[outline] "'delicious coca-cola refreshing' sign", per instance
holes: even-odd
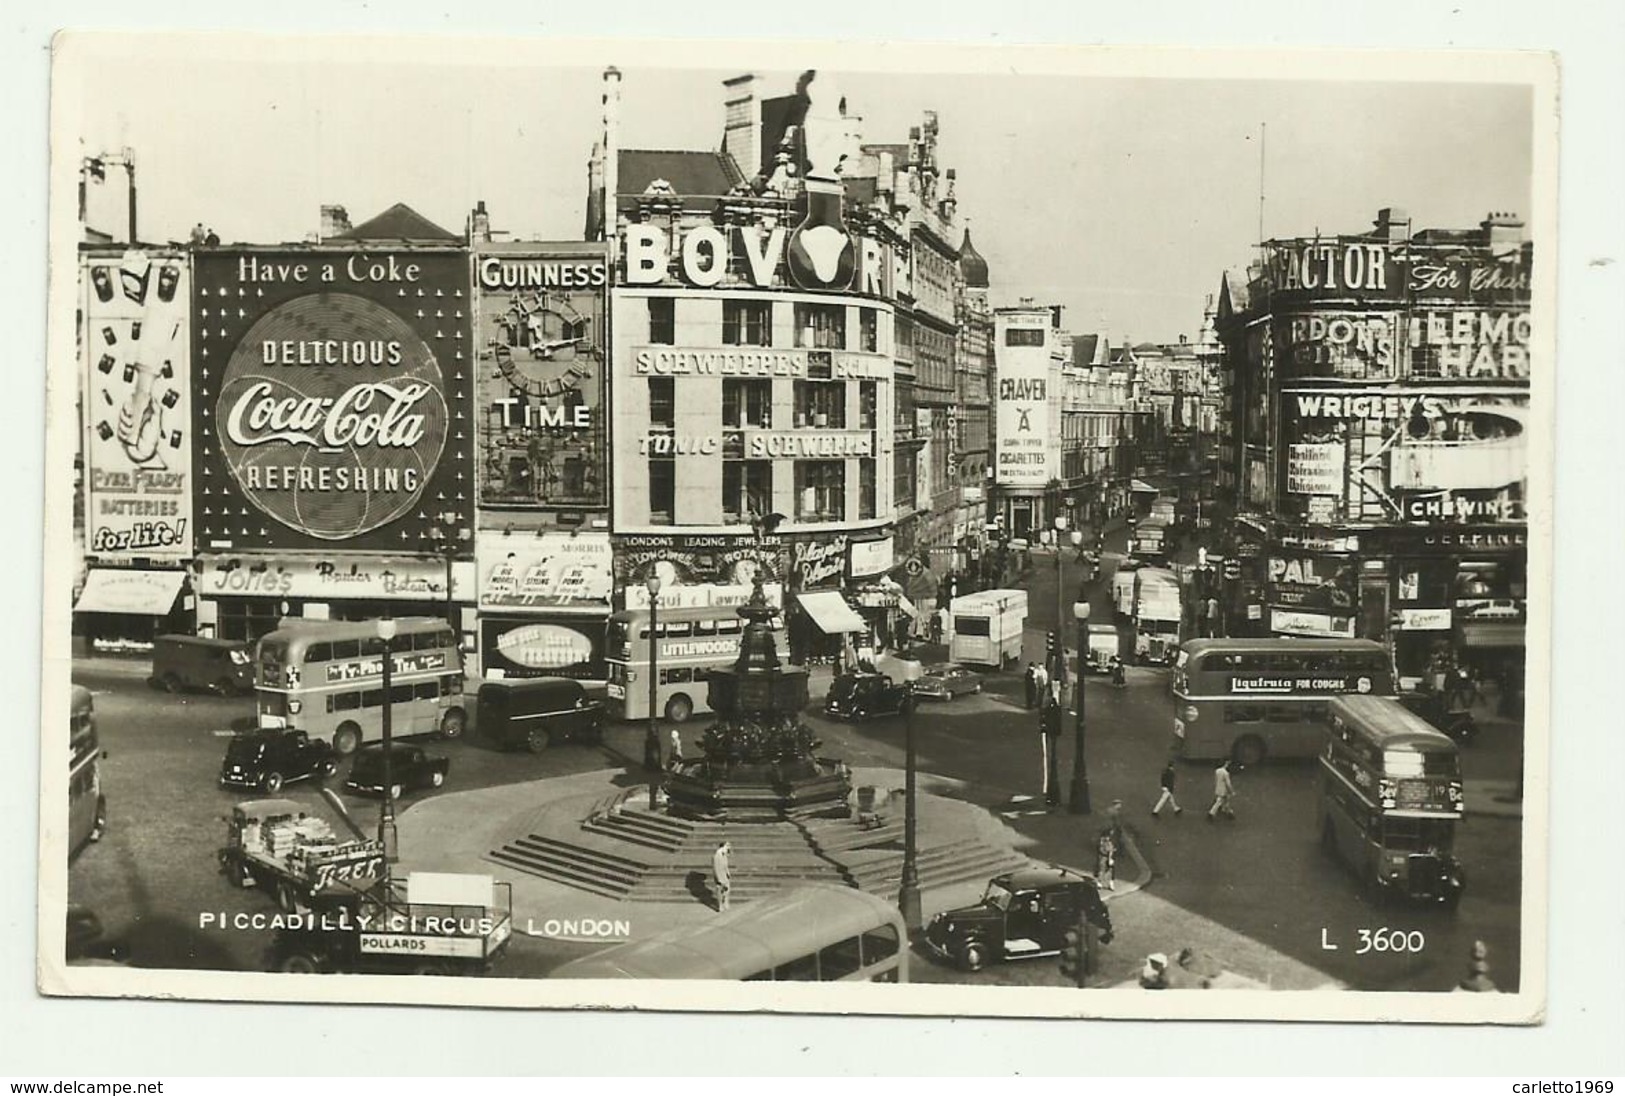
[[[200,463],[196,509],[199,538],[208,549],[333,544],[414,552],[427,548],[427,525],[450,511],[469,524],[471,435],[466,418],[470,324],[466,257],[456,253],[305,249],[286,252],[235,252],[198,256],[194,332]]]

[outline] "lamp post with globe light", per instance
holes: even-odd
[[[655,774],[661,770],[662,752],[657,729],[658,679],[659,672],[658,663],[659,638],[658,633],[658,599],[661,588],[661,580],[658,574],[651,572],[646,581],[646,588],[649,598],[649,654],[647,694],[648,698],[648,707],[644,753],[644,766]]]
[[[445,565],[445,613],[448,625],[456,632],[460,632],[453,593],[454,561],[460,546],[465,546],[472,540],[473,532],[463,521],[456,510],[447,510],[434,515],[434,524],[428,529],[428,539],[433,551],[443,557]]]
[[[1088,623],[1091,607],[1087,600],[1081,600],[1073,604],[1073,613],[1078,625],[1079,659],[1075,703],[1075,746],[1070,801],[1070,814],[1091,814],[1090,793],[1085,751],[1086,744],[1084,660],[1088,647]],[[1081,539],[1081,535],[1075,532],[1074,537]]]
[[[384,846],[386,863],[394,863],[397,858],[397,839],[394,800],[394,787],[392,763],[392,677],[393,643],[398,627],[396,621],[391,618],[376,620],[375,629],[381,645],[382,702],[381,717],[382,739],[382,777],[383,791],[378,834],[379,841]]]

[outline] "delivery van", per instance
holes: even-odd
[[[253,663],[251,645],[243,642],[188,635],[161,635],[154,640],[152,672],[148,679],[149,686],[174,693],[189,690],[209,691],[224,696],[248,695],[254,691]]]
[[[1019,661],[1028,606],[1027,591],[1016,589],[997,589],[978,592],[955,598],[950,602],[951,633],[949,637],[949,660],[953,662],[1002,668]]]

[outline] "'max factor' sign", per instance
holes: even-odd
[[[450,251],[301,250],[214,252],[197,256],[193,322],[198,460],[196,519],[203,548],[345,546],[415,552],[425,546],[428,521],[447,512],[472,525],[471,434],[466,414],[470,396],[468,268],[466,256]]]

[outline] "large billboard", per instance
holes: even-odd
[[[131,250],[120,256],[87,256],[82,263],[84,332],[82,342],[86,525],[87,554],[100,559],[190,557],[193,543],[191,479],[192,425],[188,359],[189,298],[187,264],[183,255]]]
[[[474,259],[479,318],[476,339],[478,430],[481,448],[478,490],[481,505],[506,509],[601,509],[607,505],[605,391],[606,335],[604,309],[609,270],[603,247],[576,245],[478,253]]]
[[[1044,487],[1054,475],[1050,447],[1049,383],[1051,361],[1049,351],[1048,310],[1031,316],[996,316],[995,368],[996,484],[1002,487]]]
[[[473,525],[471,389],[473,372],[467,253],[445,250],[286,249],[204,252],[196,256],[193,361],[196,398],[198,543],[201,549],[345,547],[415,553],[428,547],[428,530],[441,515],[454,514],[456,524]]]

